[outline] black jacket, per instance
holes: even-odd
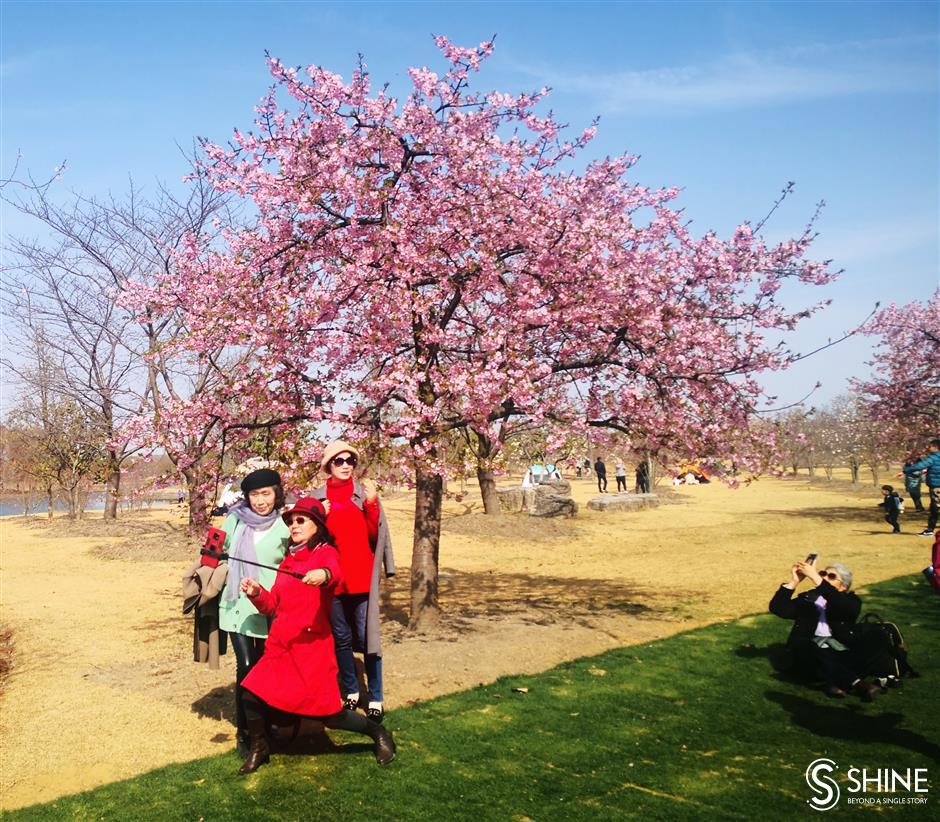
[[[884,507],[888,515],[894,515],[899,513],[901,501],[900,497],[895,491],[885,497],[882,503],[878,503],[880,507]]]
[[[795,620],[788,639],[788,644],[801,639],[813,639],[818,622],[818,612],[814,602],[820,595],[826,599],[826,621],[835,639],[845,644],[849,644],[851,640],[851,628],[858,618],[861,608],[861,601],[855,593],[850,591],[837,591],[825,578],[818,587],[804,592],[794,597],[792,590],[781,586],[774,595],[769,605],[770,612],[782,618]]]

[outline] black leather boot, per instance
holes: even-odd
[[[366,733],[375,741],[375,757],[379,765],[385,765],[391,762],[395,757],[397,748],[391,734],[384,726],[373,721],[370,719],[366,719],[367,724]]]
[[[253,773],[262,765],[268,762],[270,757],[270,751],[265,732],[265,723],[263,718],[248,718],[248,731],[251,742],[250,752],[238,772],[244,774]]]
[[[246,729],[237,729],[236,734],[237,753],[244,759],[249,755],[250,749],[250,738]]]

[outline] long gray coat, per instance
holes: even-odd
[[[375,548],[367,610],[366,645],[366,653],[381,655],[380,616],[379,612],[380,598],[380,583],[383,565],[386,578],[394,576],[396,572],[388,523],[380,500],[377,538]],[[352,500],[362,512],[365,501],[365,491],[359,482],[354,481]],[[325,484],[308,493],[311,496],[322,501],[328,497]]]

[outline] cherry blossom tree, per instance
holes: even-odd
[[[864,328],[865,333],[881,338],[872,362],[873,377],[866,381],[856,380],[854,387],[868,399],[873,417],[884,425],[895,429],[900,452],[923,445],[924,440],[940,434],[940,288],[925,302],[914,302],[902,307],[891,305],[879,312]]]
[[[650,452],[660,449],[757,468],[766,444],[766,428],[751,423],[763,397],[755,376],[764,370],[785,368],[795,355],[765,341],[765,333],[791,330],[819,305],[789,311],[776,297],[784,281],[821,284],[832,279],[826,265],[807,259],[813,224],[798,238],[770,245],[760,236],[764,222],[741,224],[726,241],[712,231],[695,238],[674,202],[678,188],[651,190],[626,179],[635,158],[626,156],[577,164],[596,127],[569,138],[551,114],[539,114],[546,90],[515,95],[471,90],[470,80],[493,47],[460,48],[438,37],[447,68],[441,76],[427,67],[409,69],[413,90],[400,102],[384,88],[373,93],[363,65],[347,80],[314,65],[302,72],[268,59],[275,85],[260,104],[254,132],[236,131],[228,146],[206,143],[202,174],[217,190],[247,198],[258,219],[252,226],[225,232],[220,244],[193,233],[182,244],[173,270],[134,296],[150,312],[182,312],[188,331],[166,349],[197,355],[219,345],[255,352],[228,370],[224,395],[209,409],[185,402],[162,412],[197,421],[210,412],[233,424],[246,415],[330,421],[350,435],[394,441],[416,488],[410,624],[420,628],[437,618],[437,571],[446,437],[465,428],[498,443],[501,425],[516,417],[585,432],[590,427],[640,436]],[[318,405],[313,400],[325,385],[337,402]]]

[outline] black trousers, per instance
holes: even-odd
[[[810,679],[822,679],[827,686],[835,686],[847,691],[854,682],[862,677],[864,666],[858,654],[850,649],[841,651],[819,646],[811,639],[793,640],[789,645],[794,655],[795,661],[800,671]]]
[[[607,488],[607,479],[605,474],[598,474],[597,479],[598,489],[600,493],[606,492]]]
[[[251,669],[260,659],[264,652],[265,640],[236,633],[228,633],[236,656],[236,689],[235,693],[236,711],[236,729],[238,734],[244,734],[247,728],[246,713],[243,705],[241,684]]]
[[[626,476],[616,476],[617,489],[619,493],[622,489],[625,493],[627,489],[626,480]]]
[[[935,530],[938,520],[938,515],[940,515],[940,487],[929,487],[930,499],[927,530]]]
[[[887,522],[893,526],[893,532],[900,532],[899,523],[899,516],[897,512],[889,512],[884,518]]]
[[[265,721],[272,721],[276,724],[287,726],[290,720],[299,716],[272,708],[258,696],[242,687],[238,686],[247,719],[254,722]],[[363,734],[371,737],[370,731],[370,720],[363,715],[353,711],[343,709],[336,713],[324,716],[306,717],[320,722],[327,728],[346,730]]]

